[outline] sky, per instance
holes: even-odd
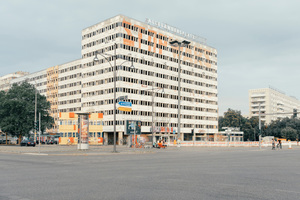
[[[72,61],[81,58],[81,31],[85,28],[120,14],[142,21],[147,18],[174,26],[186,32],[206,38],[208,45],[217,49],[218,53],[218,88],[219,116],[229,109],[240,110],[244,116],[249,114],[248,90],[252,89],[272,87],[284,92],[289,96],[293,96],[300,100],[300,92],[299,88],[300,82],[300,1],[296,0],[182,0],[125,0],[53,0],[49,1],[43,0],[1,0],[0,5],[0,17],[1,33],[0,42],[0,76],[18,71],[35,72],[54,66]]]

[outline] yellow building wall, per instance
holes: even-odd
[[[58,83],[59,67],[57,66],[53,67],[51,67],[47,69],[47,101],[49,101],[51,105],[50,111],[51,115],[56,123],[58,120]],[[54,133],[55,133],[58,131],[57,122],[52,129],[47,130],[47,132]]]
[[[68,112],[60,112],[59,115],[59,134],[60,132],[61,136],[59,139],[59,144],[62,145],[74,145],[78,143],[78,116],[76,113]],[[89,144],[94,145],[103,145],[103,138],[99,137],[99,133],[103,133],[103,113],[90,113],[89,118],[89,135],[91,134],[93,136],[89,136],[89,140]]]

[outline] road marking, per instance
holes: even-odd
[[[21,154],[34,155],[47,155],[49,154],[39,153],[23,153]]]
[[[282,192],[295,193],[300,194],[300,192],[294,191],[285,190],[279,189],[274,189],[277,191]]]

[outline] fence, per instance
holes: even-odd
[[[259,147],[259,143],[258,141],[254,142],[201,142],[197,141],[193,142],[194,141],[181,141],[180,146],[194,146],[213,147]],[[288,146],[291,142],[292,147],[299,144],[295,141],[291,141],[293,142],[286,141],[288,142],[282,142],[283,147],[284,146]],[[262,147],[267,147],[272,145],[272,142],[262,142]],[[171,143],[166,144],[169,146],[177,146],[177,144]]]

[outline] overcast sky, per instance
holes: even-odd
[[[0,76],[19,71],[36,72],[57,65],[81,58],[81,33],[82,29],[117,15],[122,14],[140,21],[144,21],[148,18],[171,25],[193,34],[199,35],[207,39],[207,44],[217,49],[218,53],[218,74],[219,114],[222,115],[229,108],[242,111],[246,116],[249,112],[248,89],[263,88],[271,86],[285,92],[286,94],[300,99],[299,85],[300,81],[300,1],[296,0],[174,0],[170,1],[154,0],[118,0],[114,1],[94,0],[53,0],[49,1],[37,0],[0,0],[0,23],[1,27],[0,48]]]

